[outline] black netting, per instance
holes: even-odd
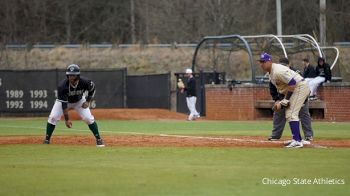
[[[8,113],[17,113],[23,115],[26,113],[43,113],[51,111],[53,105],[57,97],[57,89],[58,83],[66,77],[65,70],[27,70],[23,71],[5,70],[0,70],[0,110],[1,114]],[[91,108],[121,108],[125,107],[125,85],[126,69],[119,70],[115,69],[111,69],[109,70],[86,70],[82,72],[82,76],[86,77],[94,81],[96,85],[96,91],[95,98],[91,104]]]
[[[209,39],[204,42],[200,47],[195,58],[195,70],[199,71],[210,72],[225,72],[227,80],[231,80],[235,79],[242,80],[251,80],[251,66],[249,60],[249,56],[246,48],[242,41],[236,38],[224,38],[222,39]]]
[[[259,79],[265,75],[256,60],[258,60],[261,53],[266,52],[272,55],[273,62],[278,62],[281,57],[287,56],[292,66],[302,72],[303,71],[302,58],[308,58],[313,66],[317,66],[317,59],[320,55],[320,51],[328,64],[332,65],[336,57],[336,50],[328,49],[322,49],[318,50],[317,45],[311,37],[306,35],[290,36],[283,36],[278,38],[272,35],[268,35],[264,36],[241,36],[248,43],[249,49],[246,46],[241,39],[237,37],[221,36],[215,36],[205,39],[198,49],[198,50],[194,57],[194,66],[197,71],[218,72],[224,72],[227,80],[250,81],[252,80],[252,75]],[[339,67],[334,66],[333,70],[334,76],[340,76]],[[249,50],[251,51],[252,57],[249,56]],[[251,65],[250,58],[254,59]]]
[[[170,109],[171,104],[170,103],[170,75],[168,72],[167,74],[147,75],[143,75],[127,76],[127,108],[159,108]]]

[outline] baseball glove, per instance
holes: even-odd
[[[178,79],[177,85],[179,89],[184,89],[185,87],[185,86],[182,80],[180,79]]]
[[[282,104],[281,106],[280,101],[276,101],[272,108],[272,110],[275,112],[279,112],[282,108]]]

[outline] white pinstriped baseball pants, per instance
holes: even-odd
[[[310,90],[306,81],[302,81],[298,83],[290,99],[290,102],[289,107],[286,108],[286,119],[289,121],[287,122],[294,121],[299,121],[299,112],[305,101],[310,93]]]

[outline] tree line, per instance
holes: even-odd
[[[197,43],[203,36],[210,35],[239,34],[244,35],[267,34],[276,34],[276,5],[275,0],[0,0],[0,42],[4,44],[45,43],[56,43],[60,44],[77,43],[106,43],[127,44],[138,43],[142,44],[155,43]],[[292,34],[307,33],[319,37],[319,0],[282,0],[282,18],[283,34]],[[331,43],[335,41],[350,41],[350,34],[348,28],[350,24],[350,0],[328,0],[326,12],[327,22],[327,42]]]

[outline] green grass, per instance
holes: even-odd
[[[138,133],[155,135],[162,134],[204,135],[234,135],[257,136],[268,136],[270,133],[272,122],[268,121],[199,121],[194,123],[185,121],[122,121],[104,120],[102,121],[97,121],[100,130],[103,135],[123,134]],[[26,119],[0,119],[0,135],[43,135],[46,127],[46,118],[37,118],[33,119],[30,118]],[[344,123],[314,122],[313,127],[316,138],[341,139],[350,139],[350,123]],[[81,134],[86,134],[90,133],[86,125],[81,121],[73,121],[73,128],[71,129],[66,128],[63,122],[59,122],[55,131],[55,134],[62,135],[68,135],[72,134],[76,135]],[[287,124],[283,136],[290,136],[290,131]]]
[[[157,147],[115,147],[97,148],[93,146],[35,145],[0,145],[0,195],[338,195],[349,195],[350,185],[350,149],[321,149],[307,148],[303,149],[263,148],[241,148]],[[104,135],[135,133],[156,134],[164,133],[169,134],[204,135],[259,135],[266,136],[270,135],[271,121],[251,122],[208,121],[196,122],[167,121],[97,121]],[[43,117],[39,119],[0,119],[0,136],[11,135],[43,135],[46,121]],[[350,123],[335,123],[315,122],[313,126],[317,137],[337,139],[350,138]],[[79,134],[90,135],[85,124],[79,121],[74,121],[74,130],[65,129],[62,121],[57,127],[55,135]],[[316,178],[345,180],[345,185],[328,185],[324,184],[300,185],[293,184],[293,178],[312,180]],[[278,185],[266,185],[262,183],[263,178],[281,180],[290,180],[291,184],[286,186]],[[287,128],[285,135],[290,132]]]

